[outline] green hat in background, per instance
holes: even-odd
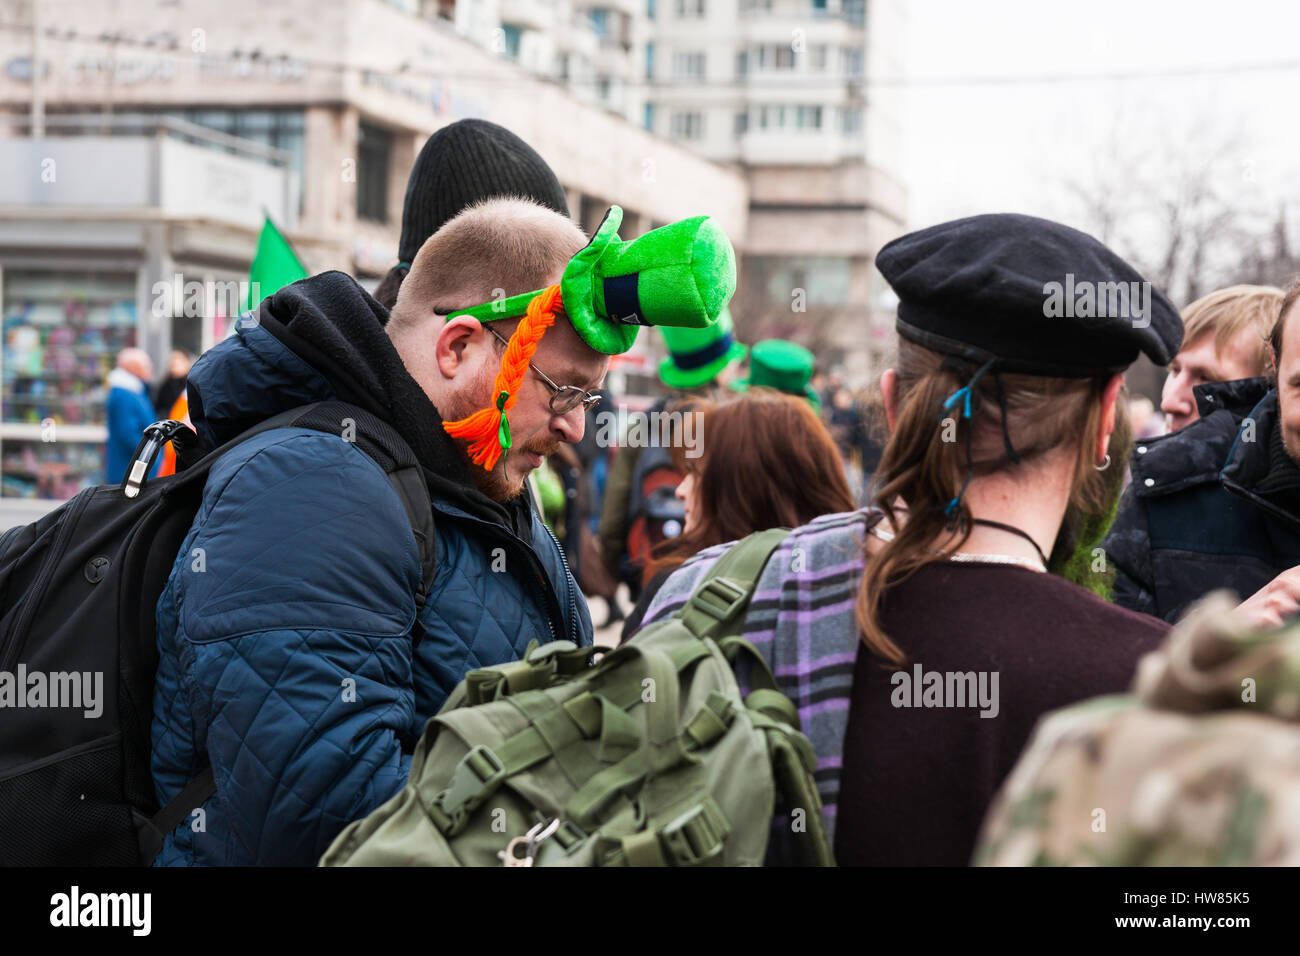
[[[706,385],[728,365],[743,360],[748,350],[733,338],[733,322],[728,308],[724,305],[715,323],[702,328],[659,326],[670,355],[660,362],[659,375],[664,384],[673,389],[688,389]]]
[[[820,411],[821,403],[816,391],[808,384],[814,371],[815,357],[809,350],[795,343],[778,339],[762,340],[753,346],[751,353],[750,373],[748,378],[732,385],[738,391],[744,391],[751,387],[768,387],[782,392],[807,398],[816,410]]]

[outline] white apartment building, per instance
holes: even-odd
[[[740,286],[733,308],[740,336],[750,341],[773,334],[810,344],[828,366],[843,365],[851,380],[865,381],[880,369],[894,311],[887,291],[872,266],[877,249],[903,230],[906,199],[900,176],[899,112],[889,86],[870,88],[867,77],[901,77],[902,0],[422,0],[395,0],[452,22],[462,35],[533,72],[566,84],[574,95],[635,120],[656,135],[741,172],[749,188],[748,229],[735,238],[740,255]]]
[[[141,345],[162,369],[173,345],[201,351],[226,335],[239,307],[206,292],[246,278],[265,213],[285,231],[310,272],[342,269],[371,287],[396,261],[406,180],[427,136],[459,118],[478,117],[502,124],[532,145],[556,171],[575,219],[591,232],[612,202],[624,207],[625,238],[688,215],[709,214],[740,244],[748,215],[748,186],[741,172],[651,134],[613,108],[575,95],[582,85],[525,66],[459,32],[458,21],[418,4],[364,0],[39,0],[40,25],[32,29],[33,0],[0,0],[0,226],[0,528],[13,502],[49,503],[101,480],[105,378],[120,347]],[[654,344],[643,334],[636,350],[621,360],[620,376],[653,369]],[[493,0],[492,31],[523,22],[524,0]],[[535,46],[526,30],[519,30],[518,59]],[[160,283],[173,292],[167,309],[157,309]],[[578,41],[556,28],[554,51]],[[603,49],[583,39],[598,70]],[[192,309],[188,283],[204,287]],[[624,89],[610,80],[611,102]],[[59,440],[46,440],[53,421]]]
[[[742,339],[778,335],[808,343],[827,365],[843,364],[851,379],[863,380],[880,368],[893,314],[885,289],[872,264],[878,248],[903,230],[906,195],[900,180],[900,118],[889,88],[872,90],[866,78],[902,75],[897,51],[904,26],[901,4],[889,0],[651,0],[653,38],[646,50],[647,99],[644,120],[646,128],[707,157],[742,168],[749,185],[749,225],[743,240],[740,286],[733,310]]]
[[[513,62],[537,75],[553,79],[566,87],[575,98],[639,122],[643,112],[646,91],[642,79],[642,53],[650,33],[644,0],[389,0],[393,5],[427,19],[436,19],[452,24],[457,33],[484,49]]]

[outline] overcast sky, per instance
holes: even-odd
[[[1081,226],[1079,208],[1063,184],[1087,179],[1110,148],[1149,155],[1160,150],[1181,162],[1200,163],[1226,143],[1215,172],[1230,191],[1239,189],[1243,204],[1300,194],[1300,3],[1258,0],[1156,2],[1152,0],[1091,0],[1087,3],[1046,0],[907,0],[907,84],[897,87],[904,128],[903,173],[909,192],[908,224],[913,228],[978,212],[1013,211],[1048,216]],[[1208,69],[1289,62],[1289,69],[1156,78],[1096,79],[1099,74]],[[1092,76],[1094,79],[1042,82],[1041,77]],[[1292,226],[1300,220],[1300,207],[1293,206]],[[987,82],[998,77],[1015,78],[1016,82]],[[892,78],[881,77],[883,94]]]

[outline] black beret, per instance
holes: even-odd
[[[1157,365],[1167,365],[1182,343],[1183,324],[1177,311],[1165,296],[1119,256],[1090,235],[1049,220],[1017,214],[989,214],[948,222],[903,236],[883,246],[876,259],[877,267],[899,296],[897,327],[900,336],[938,352],[966,357],[982,364],[995,357],[1003,371],[1063,377],[1081,377],[1122,371],[1144,351]]]

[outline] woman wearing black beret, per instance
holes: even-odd
[[[902,237],[882,248],[876,263],[900,298],[898,364],[881,378],[890,437],[876,472],[873,507],[816,521],[794,531],[768,560],[741,632],[763,652],[816,749],[824,815],[841,864],[962,865],[969,863],[983,815],[1040,716],[1074,701],[1127,689],[1138,659],[1158,644],[1166,624],[1117,607],[1063,576],[1086,538],[1099,538],[1120,490],[1128,433],[1122,399],[1124,370],[1142,351],[1162,365],[1177,351],[1183,327],[1173,306],[1100,241],[1058,224],[1026,216],[990,215],[948,223]],[[724,549],[714,548],[684,566],[666,583],[645,617],[647,623],[676,610]],[[1084,548],[1088,571],[1104,570],[1104,553]]]

